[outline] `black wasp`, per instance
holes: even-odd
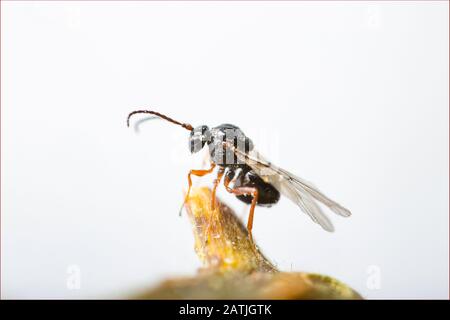
[[[190,170],[188,177],[188,189],[185,200],[187,200],[192,184],[191,175],[204,176],[213,172],[216,166],[218,167],[217,177],[214,181],[212,192],[212,204],[214,208],[216,190],[223,177],[226,190],[234,195],[240,200],[251,205],[247,226],[250,239],[252,239],[252,230],[255,205],[270,207],[279,201],[280,193],[287,197],[301,208],[310,218],[324,229],[331,232],[334,230],[332,223],[323,212],[316,201],[320,202],[337,214],[346,217],[351,215],[350,211],[326,196],[310,183],[287,171],[276,166],[263,158],[254,148],[252,140],[238,127],[230,124],[224,124],[211,128],[205,125],[194,127],[186,123],[181,123],[155,111],[143,110],[138,110],[130,113],[127,119],[127,125],[129,126],[130,117],[136,114],[151,114],[180,126],[190,131],[189,144],[191,153],[199,152],[207,143],[210,157],[210,168],[205,170]]]

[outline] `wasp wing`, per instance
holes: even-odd
[[[315,222],[322,226],[323,229],[332,232],[334,228],[331,222],[315,201],[321,202],[337,214],[346,217],[351,215],[350,211],[326,196],[312,184],[285,170],[274,165],[262,157],[257,151],[253,151],[246,153],[233,146],[228,146],[234,151],[239,161],[246,164],[252,168],[262,179],[271,184],[281,193],[295,203]]]

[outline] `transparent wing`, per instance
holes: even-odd
[[[323,229],[332,232],[334,228],[331,222],[318,205],[316,201],[321,202],[337,214],[346,217],[351,215],[350,211],[326,196],[312,184],[285,170],[274,165],[265,159],[256,151],[252,151],[248,153],[243,152],[231,145],[226,146],[231,148],[236,155],[239,161],[248,165],[264,180],[274,186],[281,193],[296,204],[315,222],[322,226]]]

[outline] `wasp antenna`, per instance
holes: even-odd
[[[127,118],[127,127],[129,127],[129,123],[131,116],[133,116],[135,114],[150,114],[155,115],[163,119],[180,126],[192,132],[193,128],[190,124],[184,123],[179,122],[160,113],[155,111],[145,110],[137,110],[130,113]]]

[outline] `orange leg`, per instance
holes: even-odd
[[[189,197],[190,191],[192,186],[192,182],[191,175],[194,175],[200,177],[204,176],[208,174],[212,173],[216,165],[215,164],[211,162],[211,166],[209,169],[205,170],[190,170],[189,174],[188,175],[188,190],[185,197],[183,204],[180,210],[180,216],[181,214],[182,208],[183,208]]]
[[[224,174],[225,169],[222,167],[220,167],[215,180],[214,180],[212,192],[211,201],[211,211],[209,221],[206,229],[204,238],[206,243],[208,238],[207,237],[208,234],[213,220],[213,216],[216,202],[216,191],[219,184]]]
[[[255,208],[258,198],[258,191],[256,188],[252,187],[240,187],[233,189],[229,187],[230,180],[225,178],[224,185],[227,191],[237,196],[240,195],[246,195],[251,194],[253,197],[251,204],[247,227],[248,232],[250,241],[253,242],[252,232],[253,224],[254,212]]]
[[[220,167],[219,171],[218,171],[216,179],[214,181],[212,192],[212,200],[211,207],[213,211],[215,209],[216,197],[216,191],[219,184],[223,176],[224,172],[225,171],[223,167]]]

